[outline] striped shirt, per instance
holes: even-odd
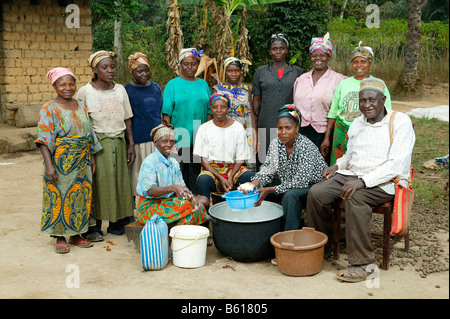
[[[349,138],[347,150],[343,157],[339,158],[336,163],[340,169],[336,172],[345,175],[356,175],[364,180],[367,188],[378,186],[389,194],[395,194],[395,187],[391,180],[399,176],[401,185],[406,186],[406,182],[409,177],[412,153],[415,141],[415,135],[410,118],[405,114],[398,112],[394,118],[393,129],[393,142],[390,146],[389,121],[393,111],[388,109],[386,115],[382,121],[370,125],[365,116],[361,116],[354,120],[350,126],[348,133]]]

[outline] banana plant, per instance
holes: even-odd
[[[217,59],[221,66],[219,69],[219,73],[223,73],[222,66],[223,58],[228,55],[234,55],[235,49],[235,42],[233,38],[233,33],[230,27],[230,22],[231,16],[236,9],[241,8],[247,8],[260,6],[264,6],[270,4],[291,1],[293,0],[178,0],[179,6],[188,5],[203,6],[207,1],[211,1],[215,3],[217,7],[221,8],[224,16],[217,16],[215,19],[221,27],[217,28],[217,44],[216,48],[217,52]],[[248,43],[240,43],[240,46],[248,47]],[[241,37],[240,41],[243,39],[248,42],[248,37]],[[246,30],[245,26],[240,30]],[[250,59],[249,55],[248,57],[240,57]],[[222,74],[219,75],[222,79]]]

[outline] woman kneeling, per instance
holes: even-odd
[[[209,205],[209,201],[206,197],[200,196],[194,196],[186,186],[182,176],[178,162],[170,156],[175,144],[175,134],[173,128],[168,125],[162,124],[151,130],[151,136],[156,148],[155,152],[146,157],[141,166],[137,187],[137,193],[139,197],[137,209],[137,218],[141,223],[145,224],[154,214],[158,214],[166,223],[172,226],[189,224],[194,225],[203,223],[207,221],[205,214],[205,206]]]

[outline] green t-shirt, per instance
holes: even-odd
[[[353,76],[348,78],[341,81],[336,88],[334,94],[332,102],[330,109],[328,113],[328,118],[331,118],[339,120],[349,126],[353,121],[353,120],[362,115],[359,109],[359,92],[361,80],[357,80]],[[391,99],[389,91],[387,87],[385,89],[386,102],[385,100],[385,107],[388,109],[392,109],[391,103]]]
[[[168,115],[171,119],[171,123],[175,129],[177,145],[178,148],[185,147],[189,147],[193,144],[195,136],[194,135],[200,125],[206,122],[208,113],[212,114],[209,105],[209,100],[211,93],[207,82],[202,79],[198,79],[194,81],[186,80],[178,77],[169,81],[166,86],[163,93],[163,104],[161,113]]]

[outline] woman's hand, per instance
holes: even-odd
[[[222,175],[219,180],[225,192],[228,192],[232,190],[233,188],[233,183],[230,184],[229,180],[225,179]]]
[[[324,139],[320,146],[320,151],[323,156],[326,157],[330,150],[330,143],[329,139]]]
[[[58,179],[56,170],[53,164],[50,163],[48,166],[46,162],[45,169],[45,175],[47,179],[51,182],[55,183],[58,182]]]
[[[230,184],[230,190],[233,190],[234,188],[234,184],[233,177],[230,175],[227,180],[228,184],[229,186]]]
[[[181,197],[185,199],[189,199],[194,196],[193,195],[189,189],[185,186],[179,185],[172,185],[173,188],[176,195],[176,197]]]
[[[258,133],[257,129],[253,128],[253,146],[252,144],[253,150],[253,154],[256,155],[258,153],[259,149],[259,140]]]
[[[127,150],[127,162],[128,166],[131,166],[133,163],[135,159],[136,154],[135,153],[134,144],[129,144]]]
[[[96,169],[96,162],[95,158],[93,154],[91,154],[90,157],[91,164],[92,174],[94,174]]]
[[[266,197],[268,195],[275,192],[275,187],[262,187],[255,192],[260,194],[259,195],[258,199],[255,203],[254,205],[255,207],[260,206],[262,202]]]
[[[255,188],[254,184],[250,183],[252,182],[247,182],[242,184],[237,188],[241,193],[246,194],[254,190]]]
[[[201,207],[201,204],[195,196],[193,196],[191,201],[194,207],[193,212],[194,212],[198,211]]]

